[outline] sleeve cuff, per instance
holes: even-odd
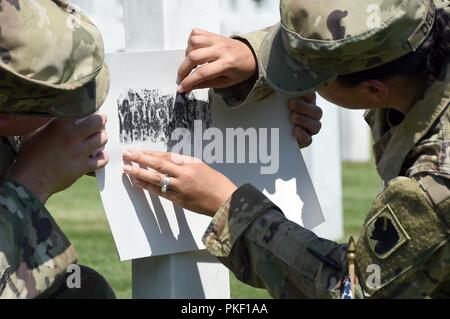
[[[273,209],[278,211],[282,214],[281,210],[256,188],[250,184],[245,184],[234,192],[230,198],[220,207],[207,229],[204,235],[203,240],[207,250],[213,255],[217,257],[228,257],[234,245],[251,224],[262,215],[269,210]]]

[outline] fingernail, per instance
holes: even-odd
[[[124,173],[128,174],[132,172],[133,171],[133,167],[130,165],[124,165],[123,170]]]
[[[177,90],[177,92],[181,93],[185,93],[184,92],[182,85],[178,85]]]
[[[177,77],[176,82],[177,85],[179,85],[181,81],[180,77]]]

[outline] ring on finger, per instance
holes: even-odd
[[[170,184],[170,176],[167,174],[165,174],[162,182],[161,188],[161,192],[163,193],[167,192],[168,188]]]

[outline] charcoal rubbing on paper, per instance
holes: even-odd
[[[173,95],[169,94],[163,94],[159,89],[143,89],[139,90],[131,89],[127,89],[119,98],[117,102],[120,130],[120,143],[126,143],[145,142],[147,141],[155,143],[161,142],[169,144],[171,141],[171,135],[174,130],[178,128],[183,128],[194,131],[194,120],[203,120],[203,129],[210,127],[212,119],[209,101],[200,99],[194,93]]]

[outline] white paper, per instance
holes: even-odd
[[[173,109],[174,102],[177,98],[175,78],[177,69],[184,57],[184,51],[163,51],[165,52],[123,53],[108,55],[107,60],[111,75],[111,85],[109,95],[101,110],[108,115],[107,129],[109,141],[105,149],[111,160],[105,169],[97,171],[97,178],[105,211],[115,240],[120,259],[124,260],[204,249],[201,239],[211,219],[201,215],[176,207],[169,201],[136,189],[123,172],[122,154],[125,149],[166,151],[168,147],[166,142],[171,130],[165,128],[173,126],[172,115],[167,109]],[[221,129],[225,135],[226,128],[240,127],[265,128],[278,128],[280,141],[279,172],[271,175],[260,175],[261,166],[268,166],[258,162],[254,164],[241,164],[213,163],[212,166],[224,173],[238,185],[251,183],[262,191],[283,210],[287,218],[311,228],[323,222],[323,216],[308,173],[297,144],[291,133],[292,127],[288,120],[288,113],[285,97],[276,96],[264,102],[246,106],[238,109],[231,109],[216,99],[213,104],[208,102],[207,90],[200,90],[193,93],[199,102],[193,106],[198,117],[204,119],[204,130],[208,125]],[[202,148],[209,142],[195,139],[198,147],[192,146],[193,156],[202,157]],[[180,113],[180,104],[176,104],[178,123],[191,124],[189,119],[185,121]],[[224,146],[224,157],[230,150]],[[149,129],[148,123],[154,124]]]
[[[231,127],[240,127],[247,129],[252,127],[258,130],[265,129],[269,132],[274,129],[279,129],[279,168],[276,174],[261,174],[261,167],[268,167],[259,161],[258,164],[226,164],[212,165],[231,179],[238,185],[250,183],[261,191],[282,210],[287,218],[309,229],[313,228],[324,222],[323,214],[313,185],[299,147],[292,133],[293,125],[289,122],[288,97],[276,94],[272,97],[257,103],[247,104],[235,109],[231,109],[222,102],[219,98],[215,97],[212,106],[213,126],[219,128],[223,131]]]

